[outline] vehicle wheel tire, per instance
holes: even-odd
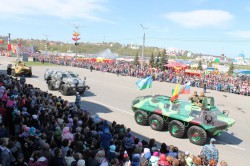
[[[184,124],[181,122],[177,120],[173,120],[169,123],[168,127],[169,133],[170,131],[171,136],[178,138],[182,138],[185,134],[186,130]]]
[[[11,73],[12,76],[15,77],[16,77],[16,75],[15,70],[12,70]]]
[[[68,95],[68,91],[67,87],[63,86],[62,85],[62,90],[61,91],[62,95],[68,96],[66,95]]]
[[[162,117],[161,116],[156,114],[152,114],[149,118],[149,122],[150,126],[153,130],[160,131],[162,130],[164,126],[164,122]]]
[[[202,128],[198,126],[193,126],[189,128],[187,134],[189,139],[191,143],[198,145],[204,145],[207,139],[207,135],[206,131]]]
[[[86,90],[86,88],[85,88],[81,91],[78,92],[80,93],[78,94],[83,95]]]
[[[137,110],[134,115],[135,120],[137,124],[142,125],[147,125],[148,121],[148,118],[147,113],[141,110]]]
[[[50,90],[54,90],[54,89],[53,85],[51,81],[49,81],[48,84],[48,89]]]

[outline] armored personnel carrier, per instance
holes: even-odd
[[[155,96],[147,96],[137,97],[132,103],[132,109],[134,113],[134,118],[137,124],[141,125],[145,125],[149,124],[152,129],[158,131],[162,130],[166,126],[168,126],[168,130],[172,136],[177,138],[181,138],[187,135],[191,143],[198,145],[204,145],[206,141],[209,137],[214,137],[235,124],[235,120],[228,117],[228,111],[222,111],[214,105],[214,97],[205,97],[202,101],[202,106],[198,106],[190,101],[177,99],[175,102],[171,102],[171,97],[160,95]]]
[[[19,63],[12,65],[13,64],[8,64],[7,69],[7,74],[10,75],[15,76],[13,77],[25,75],[31,77],[32,75],[32,68],[30,66],[26,66],[23,62],[19,62]]]
[[[86,77],[85,76],[84,80],[80,79],[77,74],[69,71],[59,70],[50,71],[52,70],[46,70],[44,76],[44,80],[45,78],[49,90],[59,90],[62,94],[63,95],[76,94],[76,92],[79,92],[80,94],[84,94],[84,93],[88,88],[89,90],[89,86],[87,86],[85,82],[86,81]]]

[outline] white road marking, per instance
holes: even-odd
[[[238,147],[238,146],[231,145],[220,141],[216,141],[223,144],[224,144],[233,148],[239,149],[240,150],[245,151],[246,149]]]
[[[135,115],[133,113],[126,111],[123,110],[109,105],[105,104],[101,102],[95,101],[97,100],[85,99],[86,101],[90,101],[96,103],[107,107],[110,108],[117,110],[121,112],[128,113],[126,114]]]

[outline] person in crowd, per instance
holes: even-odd
[[[73,156],[74,151],[71,149],[70,148],[67,152],[67,153],[65,157],[65,161],[67,166],[70,166],[73,161],[75,161],[74,157]]]
[[[0,143],[0,156],[1,166],[11,166],[11,156],[10,149],[7,147],[9,143],[9,138],[3,137],[5,138],[1,138]]]
[[[29,161],[28,165],[31,166],[48,166],[48,160],[43,156],[42,155],[40,151],[34,151],[31,156],[29,160]]]
[[[107,155],[106,155],[109,162],[111,162],[111,160],[115,159],[117,156],[116,150],[115,152],[116,146],[114,145],[112,145],[108,148],[110,149],[107,153]]]
[[[193,158],[191,157],[192,155],[188,152],[190,151],[185,151],[185,159],[187,166],[192,166],[193,162]]]
[[[223,159],[220,163],[220,166],[228,166],[227,162],[224,160]]]
[[[20,79],[20,83],[22,86],[26,83],[26,79],[24,75],[23,73]]]
[[[171,145],[169,147],[169,153],[168,151],[167,156],[172,156],[174,158],[178,159],[178,153],[174,151],[174,147],[175,146]]]
[[[165,154],[160,154],[160,159],[159,157],[158,165],[163,166],[170,166],[169,162],[165,159],[167,159]]]
[[[9,135],[9,132],[7,128],[5,127],[3,123],[0,123],[0,138],[2,138],[6,137],[6,139]]]
[[[63,156],[62,155],[62,150],[60,148],[56,148],[54,151],[55,156],[53,158],[51,164],[52,165],[56,166],[56,165],[60,166],[58,165],[62,166],[66,166],[67,165]]]
[[[17,161],[15,162],[13,166],[27,166],[29,165],[25,162],[24,161],[24,155],[21,153],[19,153],[17,157]]]

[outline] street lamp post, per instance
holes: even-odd
[[[144,27],[141,23],[140,27],[141,26],[144,32],[143,35],[143,40],[142,51],[141,64],[141,69],[144,69],[144,54],[145,40],[145,30],[149,28],[148,27]]]

